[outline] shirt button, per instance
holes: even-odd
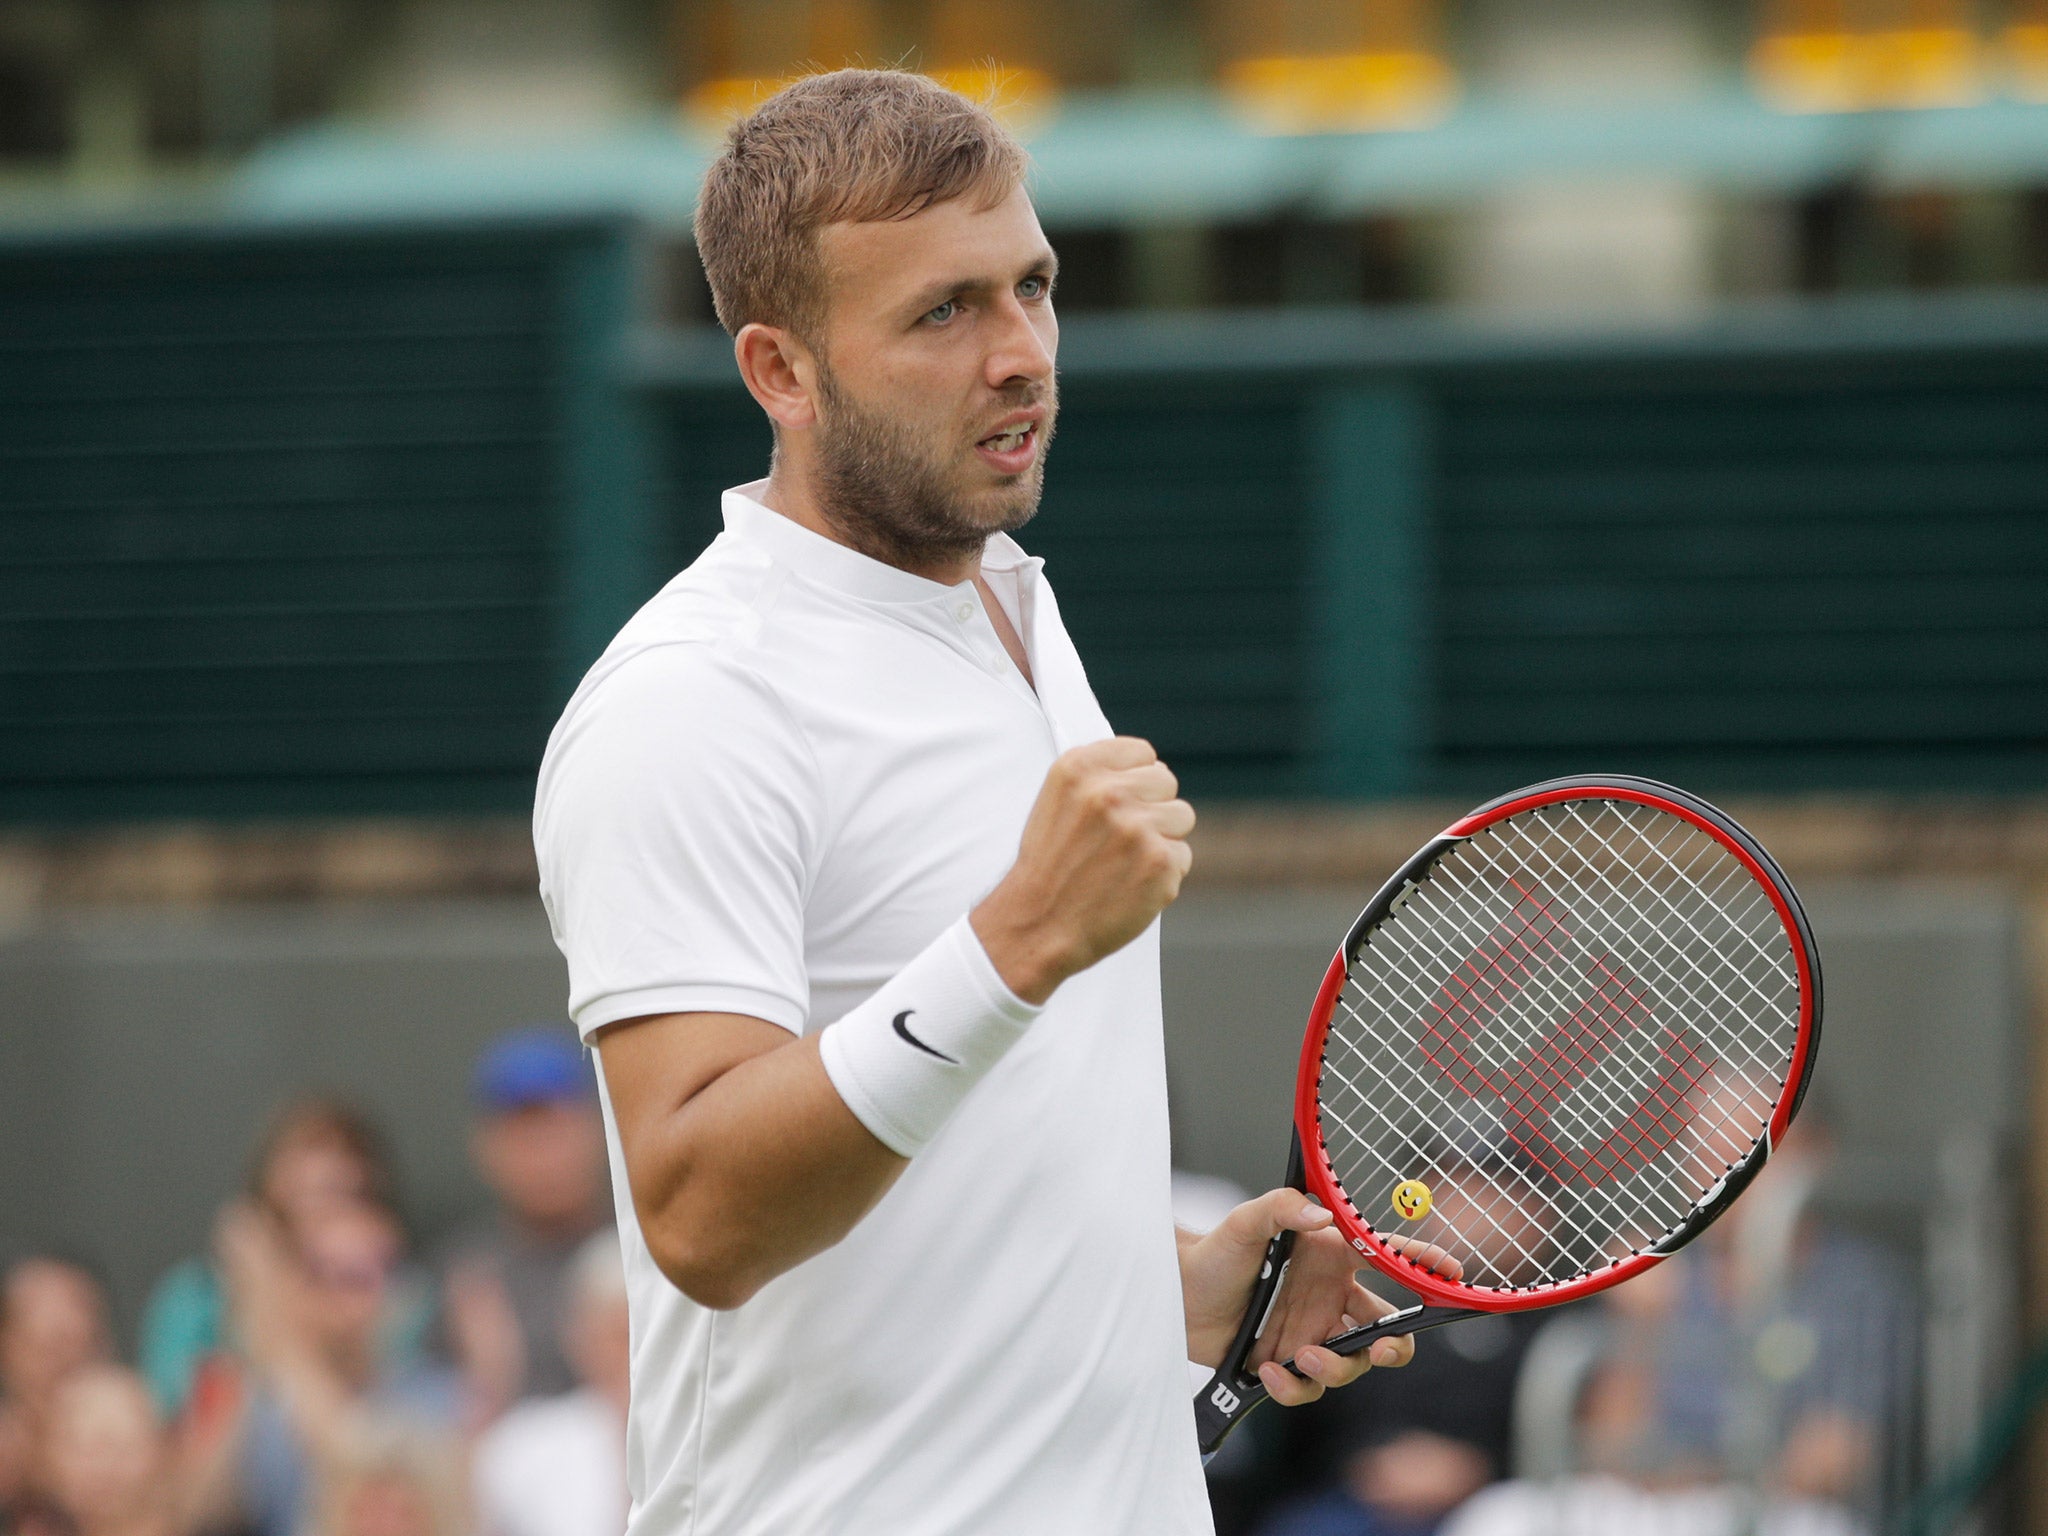
[[[973,602],[963,600],[956,607],[955,611],[957,619],[964,623],[972,619],[975,610]]]

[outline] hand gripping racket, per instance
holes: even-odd
[[[1755,1176],[1793,1119],[1814,1064],[1822,1019],[1819,958],[1801,905],[1781,870],[1748,832],[1702,799],[1647,779],[1595,776],[1544,782],[1483,804],[1419,850],[1365,907],[1331,963],[1310,1016],[1300,1059],[1288,1183],[1326,1205],[1362,1260],[1422,1299],[1323,1346],[1349,1356],[1383,1335],[1411,1333],[1480,1314],[1546,1307],[1593,1294],[1659,1264],[1719,1217]],[[1295,1232],[1273,1239],[1233,1346],[1194,1404],[1201,1448],[1209,1453],[1267,1393],[1247,1364],[1286,1272]],[[1403,1238],[1437,1245],[1464,1266],[1458,1281],[1403,1255]]]

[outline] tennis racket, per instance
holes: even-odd
[[[1309,1018],[1298,1073],[1288,1184],[1321,1202],[1362,1260],[1422,1299],[1324,1345],[1349,1356],[1382,1336],[1416,1332],[1484,1313],[1543,1308],[1590,1295],[1645,1271],[1677,1251],[1726,1210],[1757,1173],[1794,1118],[1814,1064],[1821,1025],[1821,969],[1808,923],[1789,881],[1759,843],[1725,814],[1693,795],[1644,778],[1590,776],[1542,782],[1483,804],[1423,847],[1373,897],[1336,951]],[[1201,1448],[1209,1453],[1268,1393],[1247,1364],[1284,1280],[1296,1233],[1273,1239],[1233,1346],[1194,1403]],[[1402,1254],[1413,1238],[1446,1251],[1463,1265],[1458,1281]]]

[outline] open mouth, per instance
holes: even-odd
[[[1027,423],[992,435],[976,443],[977,450],[986,461],[1003,473],[1020,473],[1029,468],[1035,456],[1038,438],[1036,423]]]

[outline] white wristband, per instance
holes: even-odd
[[[935,1135],[969,1091],[1008,1050],[1043,1009],[1015,998],[1003,981],[964,915],[868,999],[823,1030],[820,1047],[827,1074],[853,1113],[879,1140],[903,1157],[915,1156]]]

